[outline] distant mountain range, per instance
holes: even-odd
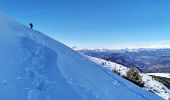
[[[118,50],[100,49],[77,49],[77,51],[86,55],[87,55],[100,58],[117,63],[128,67],[134,67],[138,68],[141,72],[170,72],[170,48],[150,48],[144,49],[146,48],[141,48],[139,49],[124,49]]]

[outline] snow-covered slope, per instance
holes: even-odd
[[[158,76],[161,77],[170,78],[170,73],[148,73],[148,75]]]
[[[0,14],[0,83],[0,99],[5,100],[134,100],[159,100],[163,99],[154,94],[140,88],[108,70],[95,63],[64,45],[52,39],[37,31],[32,30],[3,16],[4,15]]]
[[[147,90],[151,91],[165,99],[168,100],[169,97],[170,99],[170,90],[165,86],[161,83],[153,79],[152,77],[145,73],[140,73],[140,74],[142,78],[143,83],[144,81],[144,88]],[[116,71],[118,73],[122,76],[126,77],[126,72],[130,69],[126,67],[116,63],[104,60],[99,58],[87,56],[87,58],[88,58],[92,61],[100,65],[101,65],[106,68],[112,71]]]

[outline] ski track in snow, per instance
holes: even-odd
[[[32,83],[27,89],[28,89],[28,93],[27,100],[38,100],[39,96],[41,93],[41,92],[47,92],[43,89],[46,84],[48,80],[42,75],[39,75],[39,73],[30,68],[27,68],[26,71],[27,76],[29,77],[33,77],[33,74],[35,74],[36,79],[34,79]],[[32,59],[32,63],[30,65],[34,66],[32,67],[36,66],[38,67],[42,65],[37,66],[36,63],[36,59],[37,59],[36,57],[32,57],[32,55],[29,55],[25,58]],[[33,56],[37,56],[40,52],[40,51],[42,48],[43,47],[39,46],[34,53],[35,55]],[[40,40],[36,39],[36,37],[34,37],[33,33],[31,33],[32,38],[34,41],[38,41]],[[33,52],[29,51],[29,53],[33,54]],[[45,99],[46,98],[49,96],[45,95]],[[48,93],[44,93],[46,94]]]

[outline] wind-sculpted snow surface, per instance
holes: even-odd
[[[0,99],[3,100],[160,100],[163,99],[154,94],[141,89],[108,70],[92,62],[82,55],[76,52],[62,44],[50,38],[39,32],[30,29],[3,16],[4,15],[0,14],[0,62]]]

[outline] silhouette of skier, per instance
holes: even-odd
[[[31,23],[33,22],[29,23],[31,29],[33,29],[33,24]]]

